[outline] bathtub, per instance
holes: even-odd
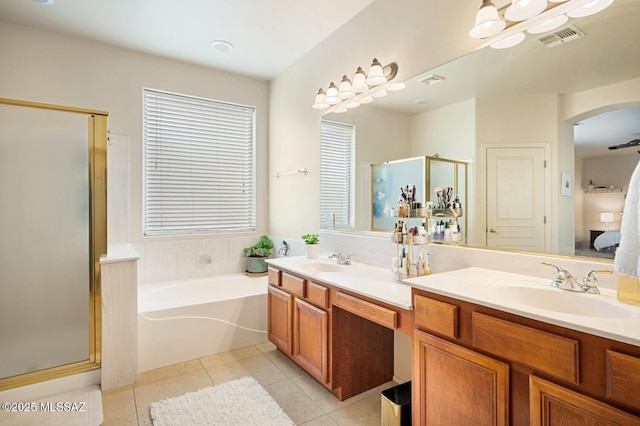
[[[241,274],[230,274],[203,278],[143,284],[138,285],[138,371],[141,372],[221,352],[261,343],[267,341],[267,276],[251,277]]]

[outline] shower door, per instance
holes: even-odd
[[[63,375],[65,370],[85,370],[98,367],[96,337],[96,276],[95,255],[92,238],[92,224],[94,217],[92,196],[94,148],[92,144],[95,116],[75,112],[0,104],[0,389]]]

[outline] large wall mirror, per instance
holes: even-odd
[[[424,155],[436,155],[469,163],[468,201],[467,206],[470,245],[490,246],[487,207],[494,201],[487,199],[486,149],[507,144],[520,144],[524,147],[541,147],[548,168],[543,180],[546,193],[543,198],[546,241],[536,251],[569,255],[582,255],[612,258],[614,254],[590,250],[591,237],[605,228],[619,228],[625,193],[631,173],[640,159],[637,148],[609,150],[609,146],[626,143],[640,136],[640,42],[640,27],[636,24],[640,15],[640,3],[636,0],[616,0],[610,7],[593,16],[570,20],[562,29],[570,25],[579,34],[575,38],[550,47],[538,40],[542,35],[527,34],[526,40],[518,46],[504,50],[484,48],[408,80],[405,89],[343,114],[329,114],[332,120],[356,125],[356,172],[360,179],[356,189],[356,232],[371,231],[370,164]],[[602,213],[614,213],[614,222],[605,224],[600,221]],[[594,183],[595,191],[587,191],[589,179]]]

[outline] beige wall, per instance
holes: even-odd
[[[410,117],[403,114],[378,108],[371,104],[369,107],[353,109],[341,114],[328,114],[322,119],[354,125],[356,142],[355,153],[355,170],[354,174],[356,190],[354,208],[354,229],[361,230],[369,230],[371,226],[371,164],[410,157],[411,147],[411,134]]]
[[[628,155],[614,156],[595,158],[585,158],[582,162],[583,175],[582,188],[576,189],[581,192],[591,178],[596,186],[613,186],[621,191],[617,192],[595,193],[584,193],[582,211],[584,219],[583,230],[583,237],[586,242],[589,238],[589,230],[604,230],[604,224],[600,222],[600,213],[609,212],[614,213],[614,222],[609,225],[609,229],[620,229],[621,215],[624,205],[625,195],[628,189],[629,181],[634,170],[640,160],[640,156],[632,149]]]
[[[470,52],[482,43],[468,37],[469,22],[473,22],[478,5],[462,0],[451,0],[444,2],[434,2],[419,0],[404,0],[401,5],[394,1],[377,0],[271,82],[269,144],[269,166],[272,173],[307,167],[310,174],[277,181],[270,177],[270,202],[269,206],[270,232],[274,235],[299,239],[301,234],[317,230],[319,226],[319,125],[322,113],[311,108],[315,94],[320,87],[326,88],[331,80],[339,80],[343,74],[353,74],[359,65],[367,67],[375,56],[384,64],[395,61],[399,67],[398,80],[404,80]],[[371,108],[371,104],[359,108]]]
[[[594,184],[607,186],[611,184],[617,187],[625,188],[631,175],[633,168],[629,171],[628,162],[637,164],[638,158],[626,155],[627,159],[575,159],[575,178],[574,182],[575,196],[575,238],[576,242],[588,241],[590,237],[589,229],[602,229],[602,225],[599,221],[599,213],[606,211],[601,208],[615,208],[620,202],[620,194],[586,194],[581,191],[587,186],[589,179],[595,179]],[[577,93],[561,96],[561,119],[563,123],[572,124],[584,119],[609,111],[628,106],[640,104],[640,79],[630,80]],[[624,171],[613,176],[611,171],[618,167]],[[614,168],[609,167],[611,161],[626,163],[615,164]]]
[[[477,244],[475,237],[475,230],[478,225],[475,221],[476,216],[474,203],[475,193],[474,164],[476,160],[476,104],[475,99],[471,99],[413,116],[411,120],[412,131],[411,156],[417,156],[426,155],[433,156],[437,154],[442,158],[468,162],[467,179],[468,184],[467,191],[467,199],[463,206],[466,217],[466,242],[470,244]]]
[[[257,234],[268,232],[267,170],[267,144],[269,83],[264,81],[117,48],[89,41],[8,24],[0,22],[0,97],[104,110],[109,112],[109,130],[113,133],[130,136],[131,181],[129,226],[131,242],[141,240],[142,159],[141,134],[142,89],[146,87],[178,93],[255,106],[257,123],[257,177],[258,187]]]

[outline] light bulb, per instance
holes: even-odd
[[[547,0],[512,0],[512,2],[505,12],[505,18],[513,22],[526,20],[535,16],[544,11],[547,5]]]
[[[377,86],[381,84],[386,83],[387,80],[383,73],[382,67],[379,61],[375,57],[372,63],[367,74],[366,83],[370,86]]]
[[[368,87],[366,83],[366,75],[364,70],[359,66],[352,80],[352,90],[357,93],[361,93],[367,91]]]
[[[613,2],[613,0],[594,0],[594,1],[587,3],[584,5],[568,12],[567,11],[567,15],[572,18],[577,18],[589,16],[599,12],[610,6]]]
[[[326,96],[325,91],[321,88],[320,88],[315,98],[314,105],[313,103],[312,108],[317,109],[324,109],[329,108],[329,104],[325,102],[325,98]]]
[[[342,80],[338,87],[338,97],[341,99],[348,99],[356,95],[356,93],[352,90],[352,86],[351,82],[348,77],[344,75]]]
[[[557,28],[561,26],[568,21],[568,17],[566,15],[562,14],[535,25],[526,30],[531,34],[538,34],[550,31]]]
[[[324,100],[327,104],[332,105],[333,105],[337,104],[341,102],[341,100],[338,96],[338,88],[335,84],[334,82],[331,82],[326,92],[326,96]]]
[[[472,38],[487,38],[496,35],[506,27],[506,22],[500,19],[497,9],[490,0],[484,0],[480,10],[477,12],[475,24],[469,33]]]

